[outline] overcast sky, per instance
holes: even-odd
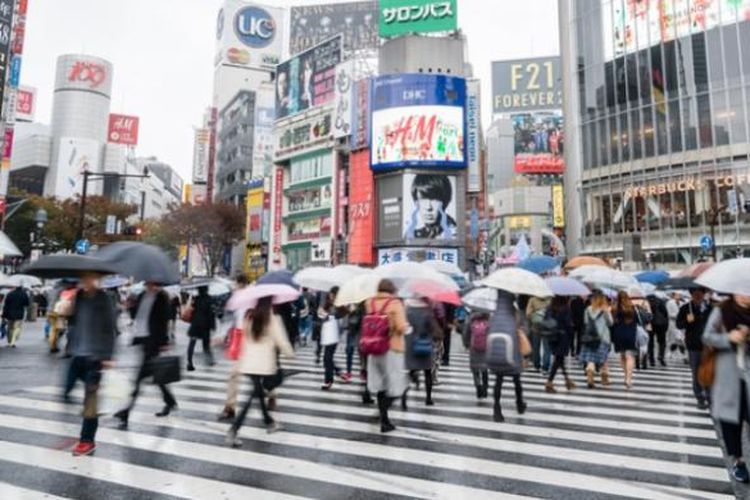
[[[139,156],[155,156],[172,165],[188,181],[192,166],[192,126],[200,124],[203,111],[210,103],[211,95],[216,17],[223,0],[29,0],[26,37],[20,83],[38,88],[36,121],[50,123],[55,62],[58,55],[69,53],[83,53],[103,57],[114,64],[114,80],[111,111],[140,116]],[[557,0],[458,0],[459,25],[468,36],[470,62],[482,83],[484,123],[490,110],[490,65],[492,60],[544,56],[558,53]],[[282,6],[335,3],[316,0],[267,0],[258,3],[274,6]]]

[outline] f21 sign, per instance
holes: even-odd
[[[373,80],[371,92],[371,165],[373,170],[414,167],[466,168],[466,125],[465,121],[466,81],[462,78],[439,75],[406,74],[378,77]]]

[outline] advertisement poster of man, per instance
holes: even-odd
[[[331,4],[315,5],[292,7],[290,13],[290,54],[296,54],[302,52],[339,33],[343,35],[343,46],[345,50],[376,49],[379,41],[377,15],[378,11],[378,1],[362,1]]]
[[[457,233],[456,212],[456,177],[442,174],[426,174],[405,174],[403,181],[404,190],[403,201],[404,205],[403,238],[407,240],[417,239],[440,240],[454,240],[458,237]]]
[[[560,111],[546,112],[521,113],[511,115],[514,133],[515,171],[519,173],[561,173],[565,170],[563,161],[564,145],[563,118]]]

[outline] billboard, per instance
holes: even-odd
[[[189,203],[196,205],[202,205],[207,203],[207,188],[206,184],[193,184],[190,190],[190,196],[188,199]]]
[[[424,247],[395,247],[393,248],[384,248],[378,249],[378,265],[382,265],[390,263],[406,261],[415,262],[420,262],[436,260],[442,261],[454,264],[458,264],[458,248]]]
[[[560,56],[555,56],[538,58],[502,61],[496,61],[492,63],[492,100],[494,113],[509,113],[536,110],[562,109],[562,78]]]
[[[276,169],[273,184],[273,232],[272,236],[273,240],[272,253],[273,262],[277,264],[281,263],[282,232],[283,200],[284,168],[279,166]]]
[[[109,119],[107,141],[112,143],[134,146],[138,144],[139,117],[117,114],[110,114]]]
[[[563,174],[565,169],[564,160],[564,138],[562,113],[558,111],[523,113],[511,115],[514,133],[514,172],[524,174]]]
[[[58,159],[56,171],[55,196],[61,199],[71,198],[77,193],[81,193],[82,183],[82,172],[87,170],[94,172],[99,171],[101,152],[101,147],[98,142],[90,139],[64,137],[59,140]]]
[[[332,218],[330,214],[325,216],[315,217],[308,219],[291,221],[287,225],[287,239],[291,242],[327,237],[331,235],[332,225]]]
[[[278,8],[268,7],[239,0],[227,0],[218,13],[216,31],[217,51],[215,61],[215,65],[224,64],[241,67],[272,68],[280,61],[283,43],[284,10]]]
[[[275,140],[275,147],[274,154],[277,161],[282,160],[318,149],[327,145],[332,137],[332,114],[330,110],[326,110],[325,112],[299,120],[284,126],[274,128]]]
[[[481,189],[481,176],[480,172],[481,150],[480,87],[480,80],[473,79],[467,81],[466,116],[466,141],[467,151],[466,151],[468,171],[467,184],[467,192],[479,192]]]
[[[112,64],[102,59],[84,56],[61,56],[58,60],[58,66],[56,74],[55,91],[62,90],[81,90],[98,94],[107,98],[111,97],[112,79]]]
[[[245,262],[244,270],[249,276],[251,280],[257,279],[263,271],[265,267],[262,256],[262,235],[264,191],[262,179],[260,182],[256,183],[247,191],[246,200],[246,230],[245,237],[246,241]]]
[[[307,188],[286,192],[288,200],[288,210],[289,214],[305,211],[323,208],[330,208],[333,200],[332,189],[330,184]]]
[[[24,86],[20,86],[17,92],[16,101],[16,121],[30,122],[34,121],[36,106],[36,88]]]
[[[422,174],[407,173],[403,177],[403,213],[402,234],[404,240],[424,239],[431,240],[453,241],[458,239],[458,228],[456,220],[456,210],[458,193],[456,189],[456,177],[443,174],[428,173]]]
[[[453,31],[457,29],[457,0],[379,0],[379,33],[381,37],[390,37],[410,33],[422,33],[440,31]]]
[[[333,137],[337,139],[350,136],[352,127],[353,113],[353,92],[354,60],[349,60],[338,65],[336,69],[335,90],[333,124]]]
[[[352,2],[292,7],[290,14],[290,29],[289,40],[290,54],[294,55],[313,47],[337,34],[341,34],[343,38],[343,49],[347,51],[367,49],[377,49],[379,40],[377,24],[378,10],[378,1],[373,1]]]
[[[373,264],[374,216],[374,178],[369,166],[369,151],[361,150],[352,153],[350,157],[350,179],[356,179],[356,182],[351,182],[349,187],[348,234],[348,262],[356,264],[369,265]]]
[[[194,128],[194,141],[193,164],[192,180],[194,184],[206,183],[208,178],[209,149],[210,137],[210,130],[207,128]]]
[[[372,82],[371,99],[371,122],[370,129],[371,165],[373,170],[410,167],[435,167],[462,168],[466,166],[465,145],[465,122],[466,80],[458,77],[420,74],[403,74],[375,77]]]
[[[342,60],[342,37],[339,35],[285,61],[277,66],[276,83],[276,118],[280,119],[332,101],[335,96],[336,67]]]
[[[369,124],[370,120],[369,111],[369,102],[370,82],[369,78],[363,78],[354,83],[353,89],[352,122],[352,131],[350,143],[352,150],[361,149],[367,147],[369,139]]]
[[[274,89],[272,84],[262,84],[256,92],[256,100],[253,136],[253,150],[252,155],[253,167],[252,171],[253,177],[267,176],[271,174],[273,166],[274,139],[273,128],[275,118],[274,101]]]

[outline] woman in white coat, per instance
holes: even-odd
[[[278,372],[277,351],[287,357],[294,357],[294,351],[287,337],[281,318],[274,314],[272,308],[272,297],[263,297],[258,302],[250,318],[245,323],[243,344],[239,364],[239,371],[248,376],[252,382],[252,392],[229,430],[226,441],[231,447],[239,447],[242,443],[237,437],[238,431],[242,425],[253,400],[258,399],[263,418],[268,432],[275,432],[279,427],[270,415],[266,406],[263,384],[263,378],[274,375]]]

